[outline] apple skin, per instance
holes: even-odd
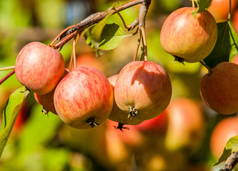
[[[206,104],[212,108],[214,110],[219,113],[224,114],[231,114],[237,112],[238,112],[238,77],[237,78],[238,72],[238,68],[237,64],[227,62],[223,62],[221,63],[220,63],[212,69],[211,73],[204,76],[201,81],[201,95]]]
[[[238,55],[235,55],[232,60],[232,63],[237,64],[238,64]]]
[[[213,15],[217,23],[218,23],[222,22],[227,21],[229,12],[229,0],[212,0],[210,6],[208,7],[208,11]],[[232,11],[234,10],[237,4],[237,0],[231,0],[231,7]]]
[[[31,42],[23,47],[17,57],[16,62],[16,68],[15,70],[18,81],[22,83],[24,85],[29,89],[41,95],[46,94],[55,88],[56,84],[57,84],[64,73],[64,61],[62,55],[56,50],[42,43],[38,42]]]
[[[218,123],[214,129],[211,136],[210,146],[212,154],[218,159],[221,155],[224,149],[227,142],[231,137],[236,136],[238,135],[238,117],[229,117],[231,118],[227,118]]]
[[[113,121],[109,120],[107,124],[107,130],[109,130],[113,132],[118,135],[121,141],[125,144],[131,147],[132,148],[138,147],[142,144],[144,140],[142,135],[136,127],[137,126],[131,125],[126,125],[124,130],[116,129],[118,122]]]
[[[98,126],[105,121],[108,117],[111,111],[113,103],[113,93],[112,88],[109,82],[102,72],[90,67],[81,66],[76,68],[70,72],[60,81],[55,90],[54,99],[54,103],[56,111],[61,119],[66,123],[76,128],[90,128],[93,126],[89,124],[89,120],[93,119]]]
[[[176,10],[169,15],[164,22],[161,31],[160,36],[160,40],[161,44],[165,51],[177,57],[183,58],[186,62],[197,62],[203,59],[208,56],[214,47],[217,39],[217,26],[214,18],[208,11],[204,11],[199,13],[194,13],[196,9],[191,7],[184,7]]]
[[[168,111],[165,109],[162,113],[154,118],[147,120],[146,120],[141,123],[137,125],[134,126],[140,131],[145,132],[158,133],[162,134],[166,133],[168,124]]]
[[[99,70],[100,71],[104,72],[105,70],[105,68],[102,62],[98,59],[91,53],[84,53],[77,57],[77,66],[90,66]]]
[[[237,34],[238,32],[238,9],[236,9],[233,14],[232,19],[232,24]]]
[[[194,101],[189,99],[183,98],[177,98],[179,99],[172,100],[170,104],[167,109],[168,113],[168,127],[166,135],[165,143],[167,148],[170,150],[177,150],[185,148],[192,150],[195,150],[199,145],[202,139],[204,132],[204,120],[202,111],[200,105]]]
[[[46,112],[51,112],[55,114],[57,114],[57,113],[54,106],[54,90],[50,92],[49,93],[44,95],[40,95],[36,93],[34,93],[34,97],[37,102],[38,103],[42,105],[44,110],[48,111]]]
[[[160,65],[153,62],[145,61],[134,61],[129,63],[123,67],[118,76],[114,90],[115,101],[119,109],[125,112],[119,114],[113,113],[110,115],[110,119],[125,124],[137,124],[145,120],[150,119],[160,114],[167,106],[171,98],[172,91],[170,79],[168,75],[165,71]],[[137,116],[128,119],[128,115],[130,112],[130,108],[132,108],[138,112]]]

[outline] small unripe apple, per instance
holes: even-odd
[[[230,8],[229,5],[229,0],[212,0],[210,5],[208,9],[209,12],[213,15],[216,20],[216,22],[223,22],[227,20],[228,20],[229,8]],[[237,4],[237,0],[231,0],[231,11],[233,11]]]
[[[55,109],[53,100],[54,98],[54,90],[50,92],[49,93],[44,95],[40,95],[36,93],[34,93],[34,97],[37,102],[38,103],[42,105],[44,110],[46,111],[44,112],[51,112],[55,114],[57,114]]]
[[[203,99],[206,103],[209,106],[214,110],[219,113],[224,114],[231,114],[237,112],[238,112],[238,88],[237,90],[238,84],[238,65],[233,63],[225,62],[221,62],[210,71],[212,72],[207,74],[202,78],[201,83],[201,94]]]
[[[122,113],[113,113],[110,115],[110,119],[125,124],[137,124],[145,120],[150,119],[158,115],[166,108],[169,103],[171,97],[172,91],[170,79],[168,75],[165,71],[160,65],[153,62],[145,61],[133,61],[124,66],[120,72],[117,79],[114,90],[115,101],[117,105],[120,110],[125,111]]]
[[[113,93],[112,88],[109,82],[102,72],[90,67],[81,66],[76,68],[70,72],[60,81],[55,90],[54,99],[54,103],[56,111],[60,118],[66,123],[76,128],[89,128],[94,127],[103,123],[108,117],[111,111],[113,103]]]
[[[49,93],[50,91],[54,89],[56,85],[64,73],[64,61],[61,55],[58,50],[56,50],[51,47],[39,42],[31,42],[23,47],[17,57],[16,62],[16,66],[15,70],[17,79],[24,85],[29,89],[41,95]]]
[[[171,150],[177,150],[185,148],[185,149],[194,150],[198,147],[202,139],[204,131],[204,121],[202,112],[200,107],[199,104],[192,100],[184,98],[179,98],[172,101],[171,102],[167,109],[168,113],[168,127],[166,135],[166,147]]]
[[[231,117],[223,120],[217,124],[212,133],[211,138],[210,145],[212,153],[216,158],[219,158],[221,155],[223,151],[228,140],[234,136],[237,136],[238,134],[238,117]]]
[[[196,9],[191,7],[184,7],[176,10],[169,15],[164,22],[161,31],[160,37],[160,41],[162,46],[166,51],[174,56],[182,59],[188,62],[197,62],[203,59],[209,55],[214,47],[217,39],[217,27],[216,22],[213,16],[207,11],[195,12]]]

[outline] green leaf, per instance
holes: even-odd
[[[238,35],[236,31],[234,29],[231,23],[228,21],[230,32],[231,49],[230,54],[230,62],[232,58],[232,57],[238,54],[238,45],[237,47],[238,43]]]
[[[29,93],[29,91],[24,87],[20,87],[10,96],[7,104],[4,110],[3,115],[2,121],[0,129],[0,155],[1,155],[6,144],[9,136],[13,127],[14,123],[18,113],[22,106],[24,101]]]
[[[199,7],[198,11],[203,11],[207,8],[208,8],[211,2],[211,0],[198,0]]]
[[[120,44],[123,39],[129,36],[133,35],[134,30],[130,31],[126,29],[122,20],[118,14],[108,14],[108,16],[98,23],[89,28],[85,30],[84,35],[87,44],[91,46],[93,48],[95,48],[99,50],[111,50],[115,48]],[[129,21],[131,20],[131,16],[135,16],[134,13],[135,13],[132,9],[128,9],[120,13],[126,24],[127,26]]]
[[[218,24],[218,38],[215,46],[211,53],[210,53],[208,57],[206,57],[204,61],[205,61],[206,65],[212,68],[216,66],[219,63],[225,61],[229,61],[230,52],[231,50],[231,45],[229,29],[229,25],[227,22],[223,22]]]
[[[57,131],[57,129],[60,123],[62,123],[58,116],[54,114],[50,113],[47,115],[43,114],[41,105],[37,105],[35,106],[34,106],[31,112],[31,116],[28,121],[26,125],[24,127],[21,134],[19,147],[20,146],[22,152],[27,153],[39,148],[53,137],[54,137]]]
[[[228,142],[227,142],[224,150],[221,156],[218,161],[215,165],[217,165],[221,163],[227,159],[231,154],[233,152],[237,152],[238,150],[238,136],[233,136],[235,137],[230,138]]]

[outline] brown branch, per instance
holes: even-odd
[[[9,72],[5,77],[0,80],[0,85],[5,81],[16,72],[15,71],[14,69],[13,71]]]
[[[232,170],[236,165],[238,162],[238,152],[232,152],[231,154],[227,159],[225,163],[225,168],[224,169],[220,169],[220,171],[232,171]]]
[[[122,11],[128,8],[141,4],[149,4],[148,2],[152,1],[150,0],[134,0],[115,8],[107,10],[102,12],[98,12],[93,14],[89,16],[85,19],[79,23],[68,27],[58,34],[53,40],[50,44],[53,47],[57,49],[59,49],[70,40],[80,33],[85,29],[97,23],[103,19],[108,15],[110,14],[114,14],[118,12]],[[57,43],[55,42],[60,41]]]

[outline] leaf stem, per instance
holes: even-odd
[[[9,67],[4,67],[0,68],[0,71],[13,70],[15,69],[15,66],[7,66]]]

